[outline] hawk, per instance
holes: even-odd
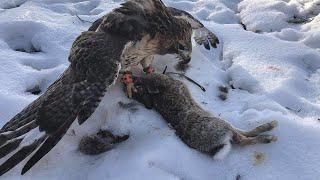
[[[182,19],[188,22],[191,26],[192,30],[194,30],[195,34],[194,38],[196,42],[200,45],[203,45],[207,50],[211,50],[211,46],[215,49],[219,43],[219,39],[209,30],[198,20],[190,14],[188,12],[171,7],[167,7],[163,7],[166,8],[167,13],[168,13],[173,17],[178,19]],[[181,39],[176,42],[177,44],[176,48],[178,48],[178,57],[186,63],[192,59],[189,56],[192,50],[192,46],[188,36],[187,40],[184,41]],[[104,20],[108,21],[109,20],[113,18],[110,18],[110,14],[106,14],[108,15],[103,16],[94,22],[90,28],[89,27],[88,31],[96,31]],[[153,54],[150,56],[145,58],[141,63],[145,71],[150,69],[149,66],[152,62],[154,58]],[[170,52],[169,52],[165,54],[170,54]],[[184,51],[186,49],[187,53]]]
[[[87,31],[78,36],[71,47],[69,58],[70,65],[60,77],[37,99],[25,108],[2,127],[0,131],[0,159],[13,152],[13,155],[0,165],[0,176],[14,167],[26,158],[31,156],[23,167],[21,174],[25,173],[30,169],[58,143],[75,120],[81,125],[92,115],[108,88],[115,83],[121,70],[126,70],[140,62],[145,67],[150,65],[150,58],[157,54],[161,55],[168,54],[177,54],[183,62],[189,62],[192,49],[191,41],[192,29],[196,27],[205,33],[203,38],[198,40],[207,47],[209,42],[213,46],[218,42],[214,35],[206,30],[201,23],[195,20],[192,16],[185,12],[172,8],[167,8],[161,0],[128,0],[96,23]]]

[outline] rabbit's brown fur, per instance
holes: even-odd
[[[230,142],[241,145],[249,145],[259,143],[269,143],[278,139],[274,136],[268,135],[261,135],[259,134],[270,130],[277,126],[277,121],[273,121],[262,125],[248,132],[242,131],[235,128],[223,119],[214,116],[210,113],[202,109],[193,99],[186,86],[181,82],[166,75],[154,73],[152,74],[137,78],[135,84],[138,92],[134,94],[134,98],[144,104],[149,108],[153,108],[162,115],[167,122],[175,129],[178,136],[189,146],[205,153],[214,155],[226,145],[230,145]]]

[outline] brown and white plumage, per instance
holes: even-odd
[[[189,23],[191,27],[195,32],[194,38],[196,42],[200,45],[203,45],[206,49],[211,50],[210,45],[214,48],[216,48],[219,43],[219,40],[214,33],[209,30],[198,20],[189,13],[188,12],[171,7],[166,7],[166,11],[172,16],[178,19],[182,19]],[[92,25],[88,30],[89,31],[96,31],[104,19],[108,19],[108,16],[110,16],[110,14],[108,14],[104,16],[95,21]]]
[[[22,147],[6,161],[0,167],[0,176],[8,171],[35,151],[33,155],[26,164],[22,171],[22,175],[26,172],[58,143],[77,117],[80,125],[89,118],[94,111],[108,87],[115,81],[120,69],[120,57],[127,40],[121,37],[116,36],[112,36],[108,34],[95,32],[84,32],[78,37],[74,43],[69,57],[70,65],[60,78],[49,87],[47,91],[13,118],[1,129],[0,158],[5,156],[17,148],[29,131],[36,131],[45,132],[28,145]]]
[[[23,168],[22,174],[26,173],[36,163],[52,149],[61,139],[65,134],[73,122],[78,119],[79,124],[84,123],[93,113],[110,85],[115,82],[119,74],[121,68],[132,66],[146,58],[158,54],[174,54],[190,52],[191,36],[190,25],[188,22],[173,17],[160,0],[129,0],[120,7],[111,12],[104,18],[95,31],[90,31],[82,33],[75,41],[72,46],[69,57],[70,65],[60,78],[51,85],[46,92],[6,123],[0,131],[0,159],[11,153],[15,153],[0,165],[0,176],[7,172],[30,155],[32,155]],[[36,138],[31,138],[30,142],[26,141],[31,133],[36,133],[41,131]],[[182,44],[187,48],[182,51],[178,46]],[[183,58],[190,58],[182,54]]]
[[[174,17],[186,20],[188,22],[189,22],[192,28],[195,32],[194,38],[196,42],[200,45],[203,45],[206,49],[210,50],[210,45],[214,48],[216,48],[219,43],[219,39],[198,20],[192,16],[192,15],[185,11],[177,9],[172,7],[167,7],[168,10]]]

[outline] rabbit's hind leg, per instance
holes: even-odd
[[[265,144],[270,143],[276,141],[277,141],[277,137],[272,135],[259,135],[255,137],[247,137],[239,133],[235,133],[233,137],[233,142],[242,146],[257,144],[261,143]]]
[[[236,130],[239,132],[239,133],[247,137],[255,137],[261,134],[262,133],[269,131],[275,128],[276,126],[277,128],[278,122],[274,120],[274,121],[269,122],[261,125],[249,131]]]

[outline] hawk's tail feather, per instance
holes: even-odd
[[[35,153],[28,161],[23,168],[21,174],[22,175],[24,174],[29,170],[43,157],[58,143],[65,134],[73,122],[74,121],[66,121],[54,134],[50,135]]]
[[[23,140],[25,136],[22,135],[24,135],[36,127],[35,123],[30,123],[29,126],[22,127],[21,129],[16,131],[5,134],[1,134],[0,137],[2,138],[2,142],[0,142],[0,159],[8,155],[17,149]]]
[[[48,88],[47,92],[42,95],[37,99],[30,104],[19,113],[16,115],[1,128],[0,133],[2,133],[8,131],[13,131],[29,123],[35,119],[37,115],[39,108],[47,96],[49,91],[49,94],[53,92],[54,91],[50,91],[50,90],[61,82],[59,78],[55,83],[54,83]]]
[[[12,131],[7,131],[0,133],[0,159],[8,156],[8,158],[2,165],[0,162],[0,176],[9,171],[22,161],[28,158],[27,162],[24,167],[21,174],[25,173],[30,169],[58,143],[65,134],[77,116],[76,108],[72,107],[73,105],[70,99],[73,97],[69,94],[72,92],[72,86],[59,86],[49,94],[45,94],[47,98],[40,98],[37,102],[30,105],[34,108],[28,111],[28,108],[22,111],[26,115],[20,115],[12,119],[10,124],[9,122],[5,129],[12,129]],[[63,93],[68,92],[70,93]]]
[[[2,175],[10,170],[22,161],[28,156],[35,150],[46,140],[47,136],[48,135],[43,135],[43,136],[38,139],[37,139],[32,143],[29,145],[23,147],[8,159],[2,164],[0,166],[0,176],[2,176]],[[5,147],[4,145],[3,149]],[[20,144],[21,140],[19,143]]]
[[[34,108],[39,106],[39,102],[41,102],[41,96],[39,99],[35,101],[15,116],[1,128],[0,132],[12,131],[33,121],[35,117],[37,112],[37,108]]]
[[[19,147],[20,143],[22,142],[23,138],[17,138],[19,139],[14,139],[10,141],[6,144],[0,147],[0,159],[4,157],[12,152]]]
[[[5,132],[0,134],[0,148],[4,145],[9,141],[19,137],[29,132],[33,129],[34,129],[38,126],[35,122],[34,120],[23,126],[13,131],[11,131]],[[0,149],[0,154],[2,153]]]
[[[36,116],[36,115],[35,111],[34,114],[29,115],[29,116],[19,120],[14,124],[10,124],[10,127],[9,124],[6,128],[6,129],[3,130],[8,131],[12,131],[17,129],[23,126],[24,126],[34,120]]]

